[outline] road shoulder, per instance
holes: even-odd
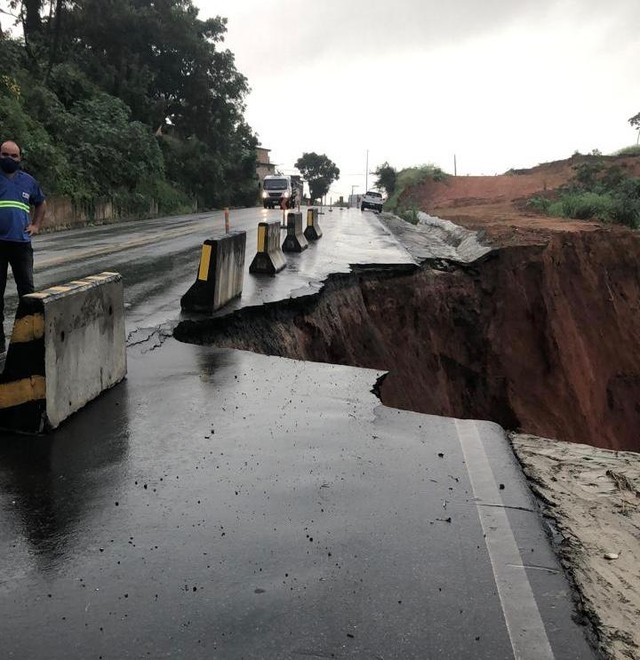
[[[640,631],[637,624],[640,613],[640,545],[637,538],[640,525],[640,455],[633,452],[615,451],[514,433],[512,437],[513,447],[534,492],[541,501],[544,514],[552,520],[558,532],[557,549],[561,561],[574,582],[580,595],[580,607],[591,621],[598,637],[599,650],[608,657],[619,659],[638,658],[640,653]]]

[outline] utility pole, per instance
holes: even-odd
[[[366,158],[365,179],[365,194],[368,190],[368,167],[369,151],[367,148],[366,154]]]
[[[454,153],[454,176],[458,175],[457,174],[457,167],[456,156]]]

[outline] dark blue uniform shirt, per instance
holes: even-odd
[[[25,230],[30,222],[30,206],[40,205],[46,198],[36,180],[26,172],[18,171],[12,179],[0,172],[0,240],[16,242],[28,242],[32,240]]]

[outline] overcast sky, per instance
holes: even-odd
[[[271,149],[271,160],[286,172],[293,172],[293,164],[305,150],[327,154],[341,169],[341,177],[329,193],[334,197],[365,190],[366,157],[369,151],[369,172],[386,160],[397,169],[431,162],[452,174],[455,153],[458,174],[493,174],[571,156],[576,150],[586,154],[596,148],[606,154],[635,143],[637,135],[626,120],[640,111],[640,0],[382,0],[194,0],[202,18],[218,15],[229,18],[225,45],[235,54],[237,68],[248,78],[252,91],[248,97],[246,117],[265,147]]]

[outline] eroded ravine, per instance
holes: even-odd
[[[572,234],[558,234],[545,244],[504,248],[471,267],[437,267],[355,268],[351,274],[330,276],[321,294],[237,311],[231,315],[199,322],[185,321],[176,328],[175,335],[180,340],[249,350],[273,355],[388,370],[379,390],[383,403],[390,406],[439,415],[493,420],[507,429],[610,448],[640,450],[640,353],[636,347],[640,331],[640,244],[632,232],[604,236],[599,232]]]

